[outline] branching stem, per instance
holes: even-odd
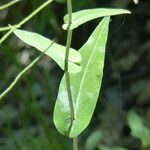
[[[48,0],[40,6],[34,11],[29,15],[26,17],[20,22],[16,25],[11,26],[7,27],[4,27],[0,28],[0,31],[9,30],[0,40],[0,44],[1,44],[12,34],[15,29],[15,28],[19,28],[28,21],[32,18],[39,12],[44,8],[50,3],[54,0]]]

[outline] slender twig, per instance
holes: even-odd
[[[40,56],[39,56],[29,64],[26,68],[21,71],[10,85],[1,95],[0,93],[0,100],[1,102],[2,98],[4,98],[12,89],[17,83],[24,74],[32,67],[37,63],[47,50],[51,47],[54,42],[53,42],[49,45],[51,46],[47,46],[49,47],[41,53]]]
[[[4,9],[8,8],[19,2],[21,0],[14,0],[12,1],[7,3],[1,6],[0,7],[0,11]]]
[[[12,34],[10,33],[14,33],[12,32],[16,29],[14,28],[19,28],[28,21],[32,18],[39,12],[44,8],[50,3],[54,0],[48,0],[40,6],[34,11],[29,15],[26,17],[20,22],[16,25],[12,26],[12,29],[10,25],[10,27],[3,27],[5,30],[5,32],[7,28],[9,31],[0,39],[0,43],[1,45],[4,41],[5,40]]]
[[[67,40],[66,47],[65,62],[65,69],[64,67],[65,72],[66,84],[68,96],[70,109],[71,115],[71,122],[68,130],[68,134],[70,134],[71,129],[73,122],[75,118],[75,115],[73,102],[71,90],[70,79],[70,75],[68,71],[68,64],[69,52],[71,44],[72,38],[72,30],[70,30],[70,29],[72,22],[72,4],[71,0],[67,0],[67,5],[69,17],[69,21],[67,29]],[[73,138],[73,150],[78,150],[78,148],[77,137],[75,138]]]

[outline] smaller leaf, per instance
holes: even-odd
[[[71,30],[76,28],[85,23],[89,21],[100,17],[109,16],[124,14],[130,14],[131,12],[127,10],[123,9],[116,9],[102,8],[98,8],[96,9],[90,9],[82,10],[72,14],[72,24],[70,28]],[[63,25],[63,29],[66,30],[68,26],[69,20],[68,21],[68,16],[67,14],[64,18],[64,22],[65,24]]]
[[[62,4],[66,3],[66,0],[57,0],[55,1]]]
[[[126,148],[122,147],[114,147],[110,150],[128,150]]]
[[[127,120],[128,119],[129,128],[130,126],[132,136],[136,137],[137,138],[141,139],[142,143],[143,146],[146,147],[150,146],[150,142],[149,144],[150,138],[150,130],[144,125],[142,120],[139,115],[135,112],[133,111],[129,111],[128,116]]]
[[[95,131],[90,135],[86,141],[85,149],[88,150],[93,150],[98,146],[100,141],[102,137],[102,133],[98,130]]]
[[[135,4],[138,4],[139,2],[139,0],[133,0]]]
[[[14,34],[23,41],[29,45],[33,47],[42,52],[49,46],[52,41],[39,34],[23,30],[20,30],[18,29],[14,31]],[[64,69],[64,65],[65,55],[66,47],[56,43],[54,43],[45,53],[46,55],[50,57],[63,69]],[[81,70],[81,66],[79,66],[79,64],[81,61],[81,56],[79,52],[71,48],[70,47],[69,59],[68,57],[69,72],[71,73],[80,72]]]
[[[101,144],[100,144],[98,148],[100,149],[98,150],[129,150],[123,147],[109,147],[105,145]]]

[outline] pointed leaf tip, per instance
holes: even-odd
[[[103,74],[103,70],[105,54],[105,48],[107,40],[110,17],[105,17],[100,23],[94,31],[86,43],[80,48],[79,52],[80,52],[82,57],[82,61],[81,64],[82,68],[81,72],[80,72],[76,74],[70,74],[70,78],[72,97],[74,105],[74,111],[75,115],[74,118],[75,118],[73,122],[70,118],[71,114],[69,105],[69,101],[67,93],[65,75],[63,77],[61,81],[57,98],[55,106],[53,120],[54,118],[54,123],[58,131],[64,135],[66,135],[72,138],[77,136],[88,126],[93,114],[97,101],[101,84]]]
[[[18,29],[14,31],[14,34],[24,42],[29,45],[33,47],[42,52],[49,46],[52,41],[50,39],[46,38],[45,37],[41,35],[36,33],[23,30],[20,30]],[[54,43],[45,53],[46,55],[50,57],[63,69],[64,69],[64,65],[65,55],[66,47],[61,45],[54,42]],[[71,48],[70,47],[69,60],[69,72],[72,73],[80,72],[81,70],[81,66],[79,65],[82,59],[82,58],[79,52]]]
[[[72,14],[72,24],[70,29],[72,30],[89,21],[100,17],[111,16],[123,14],[130,14],[132,13],[128,10],[122,9],[118,9],[102,8],[97,8],[95,9],[88,9],[79,11]],[[64,23],[62,27],[65,31],[67,29],[68,23],[68,16],[67,14],[64,18]]]

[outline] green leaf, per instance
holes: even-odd
[[[109,16],[124,14],[130,14],[131,12],[127,10],[121,9],[116,9],[102,8],[98,8],[96,9],[92,9],[82,10],[72,14],[72,24],[70,28],[70,29],[74,29],[85,23],[89,21],[100,17]],[[65,24],[63,25],[63,29],[66,30],[68,25],[69,19],[68,21],[68,16],[67,14],[64,18],[64,22]]]
[[[129,150],[127,148],[121,147],[109,147],[105,145],[101,144],[100,144],[98,148],[100,149],[98,150]]]
[[[53,42],[47,38],[44,37],[36,33],[31,32],[17,29],[17,30],[14,31],[14,34],[18,37],[23,41],[29,45],[32,46],[38,50],[42,52]],[[62,69],[64,69],[64,65],[65,55],[66,47],[56,43],[55,43],[44,53],[53,59]],[[69,66],[69,72],[72,73],[78,72],[81,71],[81,66],[79,66],[79,64],[81,61],[81,56],[79,52],[71,48],[70,50],[68,62]]]
[[[128,150],[126,148],[122,147],[114,147],[110,150]]]
[[[95,150],[98,145],[99,145],[100,141],[102,138],[102,133],[98,130],[95,131],[87,138],[85,146],[85,150]]]
[[[139,0],[133,0],[135,4],[138,4],[139,2]]]
[[[57,0],[55,1],[62,4],[66,3],[66,0]]]
[[[131,130],[132,137],[133,136],[137,138],[141,139],[143,147],[147,147],[150,146],[150,141],[149,143],[150,139],[150,132],[149,128],[144,125],[142,120],[139,115],[135,112],[133,111],[129,111],[127,121],[128,119],[128,124]]]
[[[70,74],[70,78],[72,95],[74,106],[75,118],[73,122],[71,120],[71,114],[69,105],[69,101],[67,93],[65,78],[65,74],[60,84],[59,90],[56,103],[55,105],[54,114],[54,122],[56,127],[59,132],[70,137],[75,137],[81,133],[88,125],[89,124],[93,114],[97,101],[101,84],[103,74],[103,70],[105,53],[105,47],[107,39],[108,33],[108,27],[110,18],[108,17],[102,20],[88,40],[79,51],[81,53],[82,59],[81,65],[82,67],[82,71],[76,74]]]

